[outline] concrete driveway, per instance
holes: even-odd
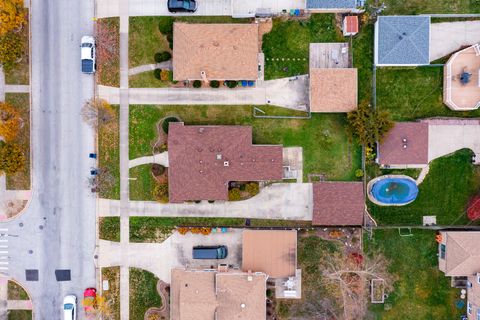
[[[476,155],[476,164],[480,163],[480,120],[473,119],[471,120],[428,120],[429,124],[429,135],[428,160],[430,161],[454,152],[463,148],[468,148],[474,151]]]
[[[228,231],[224,233],[212,233],[206,236],[205,235],[188,233],[184,235],[175,232],[171,237],[171,243],[173,247],[173,253],[181,265],[187,265],[190,267],[199,267],[216,268],[221,263],[225,263],[231,265],[241,267],[242,251],[242,229],[228,229]],[[192,248],[195,246],[214,246],[217,245],[225,245],[229,251],[226,259],[216,260],[200,260],[192,258]]]
[[[173,14],[168,11],[167,4],[167,0],[129,0],[129,16],[168,16]],[[176,16],[180,15],[213,16],[232,16],[232,0],[197,0],[198,8],[195,13],[175,13]],[[119,16],[119,0],[97,0],[97,18]]]
[[[464,46],[469,46],[474,44],[480,42],[480,21],[467,21],[463,22],[432,23],[430,27],[430,61],[433,61],[448,55]]]

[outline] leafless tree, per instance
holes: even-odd
[[[106,124],[113,120],[115,115],[113,110],[111,106],[105,100],[99,99],[91,99],[86,102],[81,111],[82,119],[93,128],[97,129],[99,125]]]

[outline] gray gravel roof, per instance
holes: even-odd
[[[357,2],[357,0],[307,0],[307,9],[330,8],[356,8]]]
[[[407,64],[429,64],[429,49],[430,17],[426,16],[379,16],[378,21],[378,41],[377,45],[378,55],[378,64],[394,64],[398,65]]]

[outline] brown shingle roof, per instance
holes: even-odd
[[[266,273],[269,277],[280,278],[295,276],[297,257],[297,234],[296,230],[243,230],[242,253],[242,271],[260,271]]]
[[[173,34],[174,38],[173,45],[173,74],[174,80],[202,80],[201,73],[203,70],[209,80],[256,80],[258,76],[258,24],[198,24],[174,23]]]
[[[355,226],[362,225],[365,208],[365,199],[363,189],[363,184],[360,182],[319,182],[313,184],[313,197],[314,203],[312,224],[325,226],[334,225],[342,226],[351,225]]]
[[[311,112],[348,112],[357,109],[357,69],[353,68],[310,68],[310,108]]]
[[[480,232],[470,231],[454,231],[442,233],[446,236],[446,254],[445,259],[446,263],[445,274],[448,276],[466,276],[473,275],[480,271]]]
[[[170,202],[179,202],[197,200],[228,200],[228,181],[248,181],[281,180],[283,176],[283,159],[282,146],[273,145],[269,146],[252,145],[252,128],[247,126],[185,126],[181,123],[170,123],[168,138],[169,166],[169,196]]]
[[[172,320],[227,320],[236,319],[240,320],[261,319],[265,319],[266,311],[266,282],[267,276],[262,273],[256,273],[250,274],[234,271],[222,273],[212,271],[196,270],[172,269],[170,303],[170,315]]]
[[[383,165],[409,165],[428,164],[428,123],[418,122],[397,122],[391,131],[387,135],[379,146],[379,163]],[[406,138],[406,143],[402,140]]]

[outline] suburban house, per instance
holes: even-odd
[[[413,66],[428,65],[430,62],[430,50],[429,46],[430,38],[430,16],[379,16],[375,24],[374,57],[375,65],[380,66]]]
[[[309,50],[309,73],[310,79],[309,90],[310,112],[348,112],[356,109],[358,92],[357,81],[357,69],[351,67],[351,62],[348,43],[311,43]]]
[[[344,37],[345,36],[351,36],[356,35],[359,31],[359,23],[358,16],[356,15],[349,16],[351,15],[344,17],[342,28]]]
[[[377,155],[377,161],[381,167],[390,168],[424,168],[429,162],[428,152],[429,138],[429,125],[425,122],[396,122],[394,126],[382,141],[378,144]]]
[[[173,79],[177,81],[190,80],[254,80],[258,79],[259,55],[259,31],[258,24],[202,24],[174,23],[173,30]]]
[[[216,270],[192,270],[177,268],[171,270],[170,309],[170,320],[210,320],[214,319],[221,320],[240,319],[238,320],[266,319],[266,287],[267,275],[261,272],[249,273],[223,268]]]
[[[451,110],[460,111],[472,110],[480,108],[480,44],[476,44],[472,46],[459,51],[452,55],[444,67],[444,82],[443,101]]]
[[[244,230],[242,236],[242,270],[245,272],[261,272],[266,274],[275,281],[276,298],[301,298],[301,270],[297,268],[297,230]]]
[[[169,184],[169,201],[174,203],[201,200],[228,200],[228,194],[229,182],[236,181],[254,181],[283,180],[283,149],[281,145],[252,145],[252,126],[187,126],[179,122],[169,124],[168,144],[169,162],[168,178]]]
[[[313,184],[313,214],[312,225],[321,226],[360,226],[363,224],[365,211],[365,198],[362,182],[317,182]]]
[[[436,236],[439,243],[439,252],[438,256],[439,268],[447,276],[452,277],[452,285],[458,287],[462,287],[466,279],[467,307],[467,315],[469,320],[476,320],[480,318],[480,245],[480,232],[476,231],[440,231],[440,236]]]
[[[364,5],[365,0],[306,0],[306,7],[308,11],[313,13],[330,12],[340,13],[355,12],[361,12],[358,8]]]

